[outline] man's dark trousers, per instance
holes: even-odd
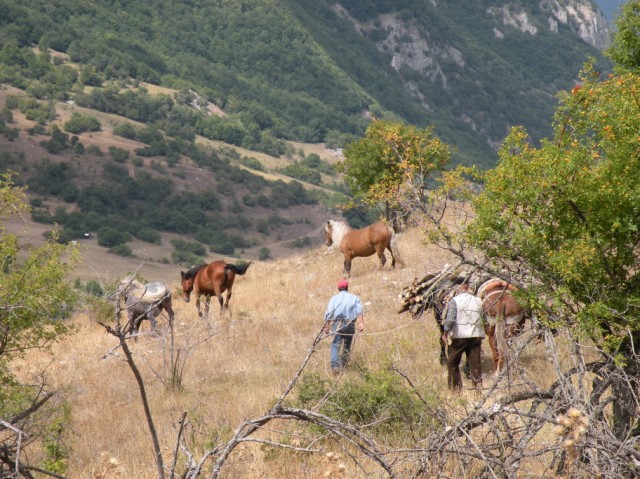
[[[462,381],[459,367],[463,353],[466,355],[470,368],[471,379],[476,387],[481,384],[481,348],[482,338],[453,338],[448,348],[448,360],[447,364],[448,370],[448,385],[450,389],[462,389]]]

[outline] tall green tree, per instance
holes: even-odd
[[[370,124],[364,137],[348,145],[344,150],[345,160],[338,165],[338,170],[344,173],[345,180],[354,196],[373,206],[384,204],[387,220],[398,215],[406,217],[412,210],[406,206],[408,199],[411,204],[424,204],[426,189],[430,180],[450,162],[451,154],[449,146],[436,137],[432,128],[423,129],[402,123],[377,120]]]
[[[633,73],[620,73],[602,81],[587,68],[583,77],[583,86],[563,95],[554,119],[554,135],[538,148],[532,147],[523,128],[514,128],[501,147],[499,165],[485,175],[484,189],[474,203],[476,219],[468,230],[473,243],[493,261],[496,269],[526,272],[533,301],[559,324],[580,332],[590,338],[606,360],[612,360],[632,379],[618,382],[614,407],[618,434],[625,436],[631,424],[634,406],[623,401],[637,385],[640,372],[634,351],[640,340],[640,198],[640,76]]]
[[[33,477],[30,472],[33,465],[28,462],[29,455],[19,455],[31,442],[36,440],[45,432],[46,426],[41,421],[49,401],[54,395],[42,376],[42,384],[22,384],[9,367],[11,361],[21,357],[29,350],[48,347],[71,331],[69,324],[63,320],[66,313],[74,304],[74,292],[65,277],[76,262],[76,251],[51,240],[41,247],[25,250],[16,237],[0,226],[0,384],[0,430],[2,434],[0,445],[0,477],[5,472],[12,474],[20,470],[20,477]],[[9,174],[0,175],[0,216],[15,215],[28,209],[23,189],[15,186]]]
[[[621,12],[616,21],[616,25],[617,29],[610,47],[606,53],[619,66],[637,71],[640,67],[640,0],[628,0],[621,8]]]

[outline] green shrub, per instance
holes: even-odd
[[[55,222],[48,210],[39,208],[35,208],[31,210],[31,217],[32,221],[39,223],[46,224],[54,224]],[[47,237],[47,233],[45,231],[45,237]]]
[[[124,163],[129,157],[129,151],[118,147],[112,146],[109,147],[109,152],[113,160],[120,163]]]
[[[79,155],[80,155],[84,154],[86,150],[84,145],[80,141],[73,146],[73,152]]]
[[[103,156],[103,152],[102,151],[98,146],[94,145],[89,145],[86,150],[89,154],[92,154],[98,156]]]
[[[86,284],[84,288],[87,293],[93,296],[98,297],[102,297],[104,294],[103,288],[101,286],[97,281],[93,280],[89,280]]]
[[[131,239],[131,235],[127,233],[114,228],[108,227],[102,227],[97,232],[97,236],[98,244],[102,246],[107,246],[112,247],[121,244],[125,243]]]
[[[48,425],[44,433],[43,442],[45,457],[41,465],[45,470],[60,474],[64,474],[67,468],[69,452],[64,442],[65,425],[69,423],[71,415],[69,404],[65,402],[61,406],[60,416],[51,421]]]
[[[38,134],[38,135],[42,135],[46,134],[46,130],[44,126],[40,124],[37,124],[27,129],[27,133],[32,136]]]
[[[113,130],[113,134],[116,135],[121,136],[128,139],[136,139],[136,130],[134,126],[130,123],[124,123],[116,126]]]
[[[139,239],[148,243],[157,244],[161,244],[161,235],[156,230],[146,227],[138,229],[133,232],[134,236]]]
[[[186,251],[180,250],[176,250],[172,252],[171,257],[172,263],[175,264],[184,266],[188,268],[193,266],[205,263],[203,258],[193,253]]]
[[[91,311],[90,317],[96,321],[104,323],[110,323],[113,321],[114,311],[114,306],[112,300],[105,300],[103,296],[98,296],[91,292],[85,298],[86,303]]]
[[[253,157],[246,157],[246,156],[241,158],[240,163],[247,167],[257,171],[265,171],[265,168],[259,160]]]
[[[270,249],[266,247],[262,247],[259,251],[259,260],[264,261],[270,259],[271,255],[271,253]]]
[[[109,253],[119,255],[117,256],[129,257],[133,256],[133,253],[130,247],[125,244],[119,244],[112,247],[108,250]]]
[[[10,109],[14,109],[19,108],[20,104],[20,97],[16,95],[8,95],[6,98],[5,103],[5,107]]]
[[[90,132],[100,131],[101,125],[98,119],[92,116],[84,115],[74,112],[72,115],[71,119],[64,124],[64,129],[69,132],[76,134],[89,131]]]
[[[190,242],[183,240],[179,239],[175,239],[170,241],[176,250],[181,251],[192,253],[194,255],[199,256],[203,256],[206,254],[206,250],[205,246],[198,242]]]
[[[57,125],[53,125],[51,132],[51,138],[48,140],[44,140],[40,142],[40,145],[46,148],[49,153],[56,154],[69,146],[69,135],[60,131]]]
[[[309,247],[312,243],[310,238],[306,236],[302,237],[300,237],[288,243],[287,244],[288,247],[293,248],[304,248]]]
[[[321,176],[319,172],[301,163],[296,162],[278,170],[286,175],[299,180],[308,182],[315,185],[319,185],[321,182]]]
[[[335,386],[315,374],[304,375],[299,388],[297,399],[302,407],[308,408],[316,406],[329,392],[330,386],[335,387],[319,408],[321,413],[346,423],[358,426],[370,426],[381,434],[402,438],[409,432],[416,434],[424,434],[427,430],[437,426],[438,420],[432,413],[435,408],[436,400],[422,393],[423,398],[427,398],[427,404],[421,401],[416,394],[405,387],[401,376],[390,370],[383,370],[375,372],[363,370],[359,376],[347,376]]]

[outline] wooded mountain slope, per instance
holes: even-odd
[[[451,0],[444,2],[405,1],[257,0],[197,0],[177,2],[167,0],[29,1],[4,0],[0,2],[0,43],[4,46],[12,42],[22,46],[37,44],[68,53],[72,61],[92,67],[100,80],[133,78],[180,89],[193,89],[233,117],[233,122],[270,138],[282,138],[310,142],[343,142],[362,133],[371,115],[400,118],[418,125],[434,124],[445,141],[457,147],[456,161],[488,167],[495,163],[495,149],[511,126],[523,124],[537,140],[547,134],[556,91],[571,88],[588,56],[598,57],[608,35],[605,20],[590,0],[525,2],[493,1],[480,3]],[[228,131],[217,135],[224,141],[234,140]]]

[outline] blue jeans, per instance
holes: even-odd
[[[333,320],[331,329],[334,335],[331,345],[331,367],[334,371],[345,367],[349,359],[351,347],[355,331],[355,320]]]

